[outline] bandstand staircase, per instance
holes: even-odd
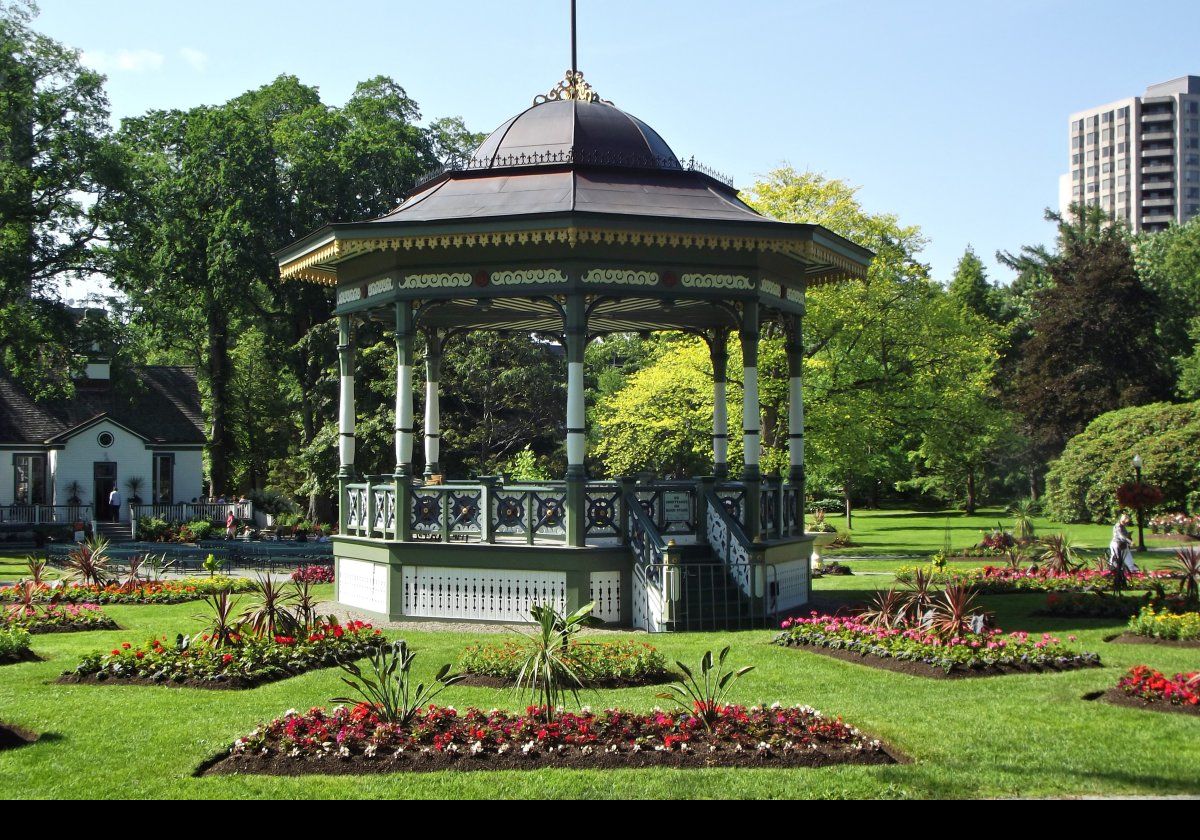
[[[95,535],[104,537],[108,542],[113,544],[131,542],[133,538],[131,524],[127,522],[97,522],[95,525]]]

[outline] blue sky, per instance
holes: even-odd
[[[993,261],[994,251],[1052,238],[1041,212],[1057,203],[1057,178],[1065,166],[1068,113],[1144,91],[1146,85],[1200,71],[1200,2],[1157,2],[1152,21],[1139,20],[1138,3],[1064,0],[834,2],[827,0],[708,2],[701,0],[579,0],[579,66],[603,97],[652,124],[680,156],[693,156],[747,186],[757,175],[785,162],[859,185],[864,206],[921,226],[931,241],[923,257],[945,281],[968,242],[989,262],[992,279],[1010,279]],[[38,29],[85,52],[85,60],[106,72],[114,116],[221,101],[289,72],[320,88],[325,102],[342,103],[359,80],[390,74],[420,103],[425,119],[460,114],[474,131],[489,131],[553,86],[569,63],[567,0],[441,3],[374,0],[252,0],[187,3],[144,0],[42,0]]]

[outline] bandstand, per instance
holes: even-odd
[[[467,161],[427,179],[387,216],[363,222],[328,225],[279,253],[282,277],[336,287],[340,366],[339,533],[334,539],[339,602],[377,617],[527,622],[531,604],[547,601],[569,609],[594,600],[599,619],[652,630],[759,627],[773,615],[809,601],[811,537],[804,535],[804,425],[802,395],[802,324],[808,285],[864,275],[872,253],[820,226],[775,222],[753,211],[723,179],[676,156],[652,127],[598,97],[575,70],[562,83],[493,132]],[[535,485],[440,475],[439,376],[445,343],[473,329],[533,333],[562,342],[567,358],[566,442],[568,466],[563,481]],[[589,476],[586,467],[584,352],[588,342],[610,334],[678,330],[704,337],[713,353],[713,475],[688,481]],[[394,323],[396,356],[395,471],[384,477],[355,473],[355,322],[366,317]],[[757,358],[760,324],[777,321],[785,331],[789,376],[789,468],[780,478],[761,475]],[[726,346],[736,331],[743,351],[743,463],[731,469],[727,461]],[[414,475],[414,336],[425,336],[424,472]]]

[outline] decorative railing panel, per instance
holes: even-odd
[[[512,622],[527,622],[531,620],[531,607],[537,604],[550,605],[561,612],[566,607],[566,572],[440,568],[405,566],[402,573],[403,611],[406,616],[448,618]]]
[[[620,509],[621,491],[615,485],[603,484],[588,484],[586,495],[586,536],[605,537],[620,537]]]
[[[709,493],[708,497],[707,536],[714,557],[725,565],[743,593],[750,597],[761,597],[761,591],[757,591],[761,581],[756,585],[755,569],[759,559],[743,529],[728,511],[725,498],[716,493]]]

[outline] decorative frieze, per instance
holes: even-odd
[[[682,274],[682,283],[685,287],[705,289],[732,290],[752,290],[754,285],[750,277],[745,275],[719,274]]]
[[[337,294],[337,303],[339,306],[355,302],[361,300],[363,296],[363,289],[359,286],[350,288],[339,290]]]
[[[530,269],[532,270],[496,271],[490,273],[490,282],[494,285],[516,285],[555,284],[566,283],[568,278],[564,272],[556,269]]]
[[[367,288],[367,294],[369,298],[374,296],[390,292],[394,289],[394,282],[392,278],[387,278],[371,282]]]
[[[763,279],[760,283],[760,288],[762,292],[775,297],[784,297],[784,291],[780,284],[769,280]]]
[[[585,283],[637,286],[647,286],[656,285],[659,281],[659,276],[656,272],[616,269],[594,269],[587,272],[583,278]]]
[[[404,279],[404,285],[409,288],[426,288],[430,289],[447,288],[462,288],[470,286],[473,281],[471,273],[461,272],[457,273],[423,274],[414,274],[406,275]]]

